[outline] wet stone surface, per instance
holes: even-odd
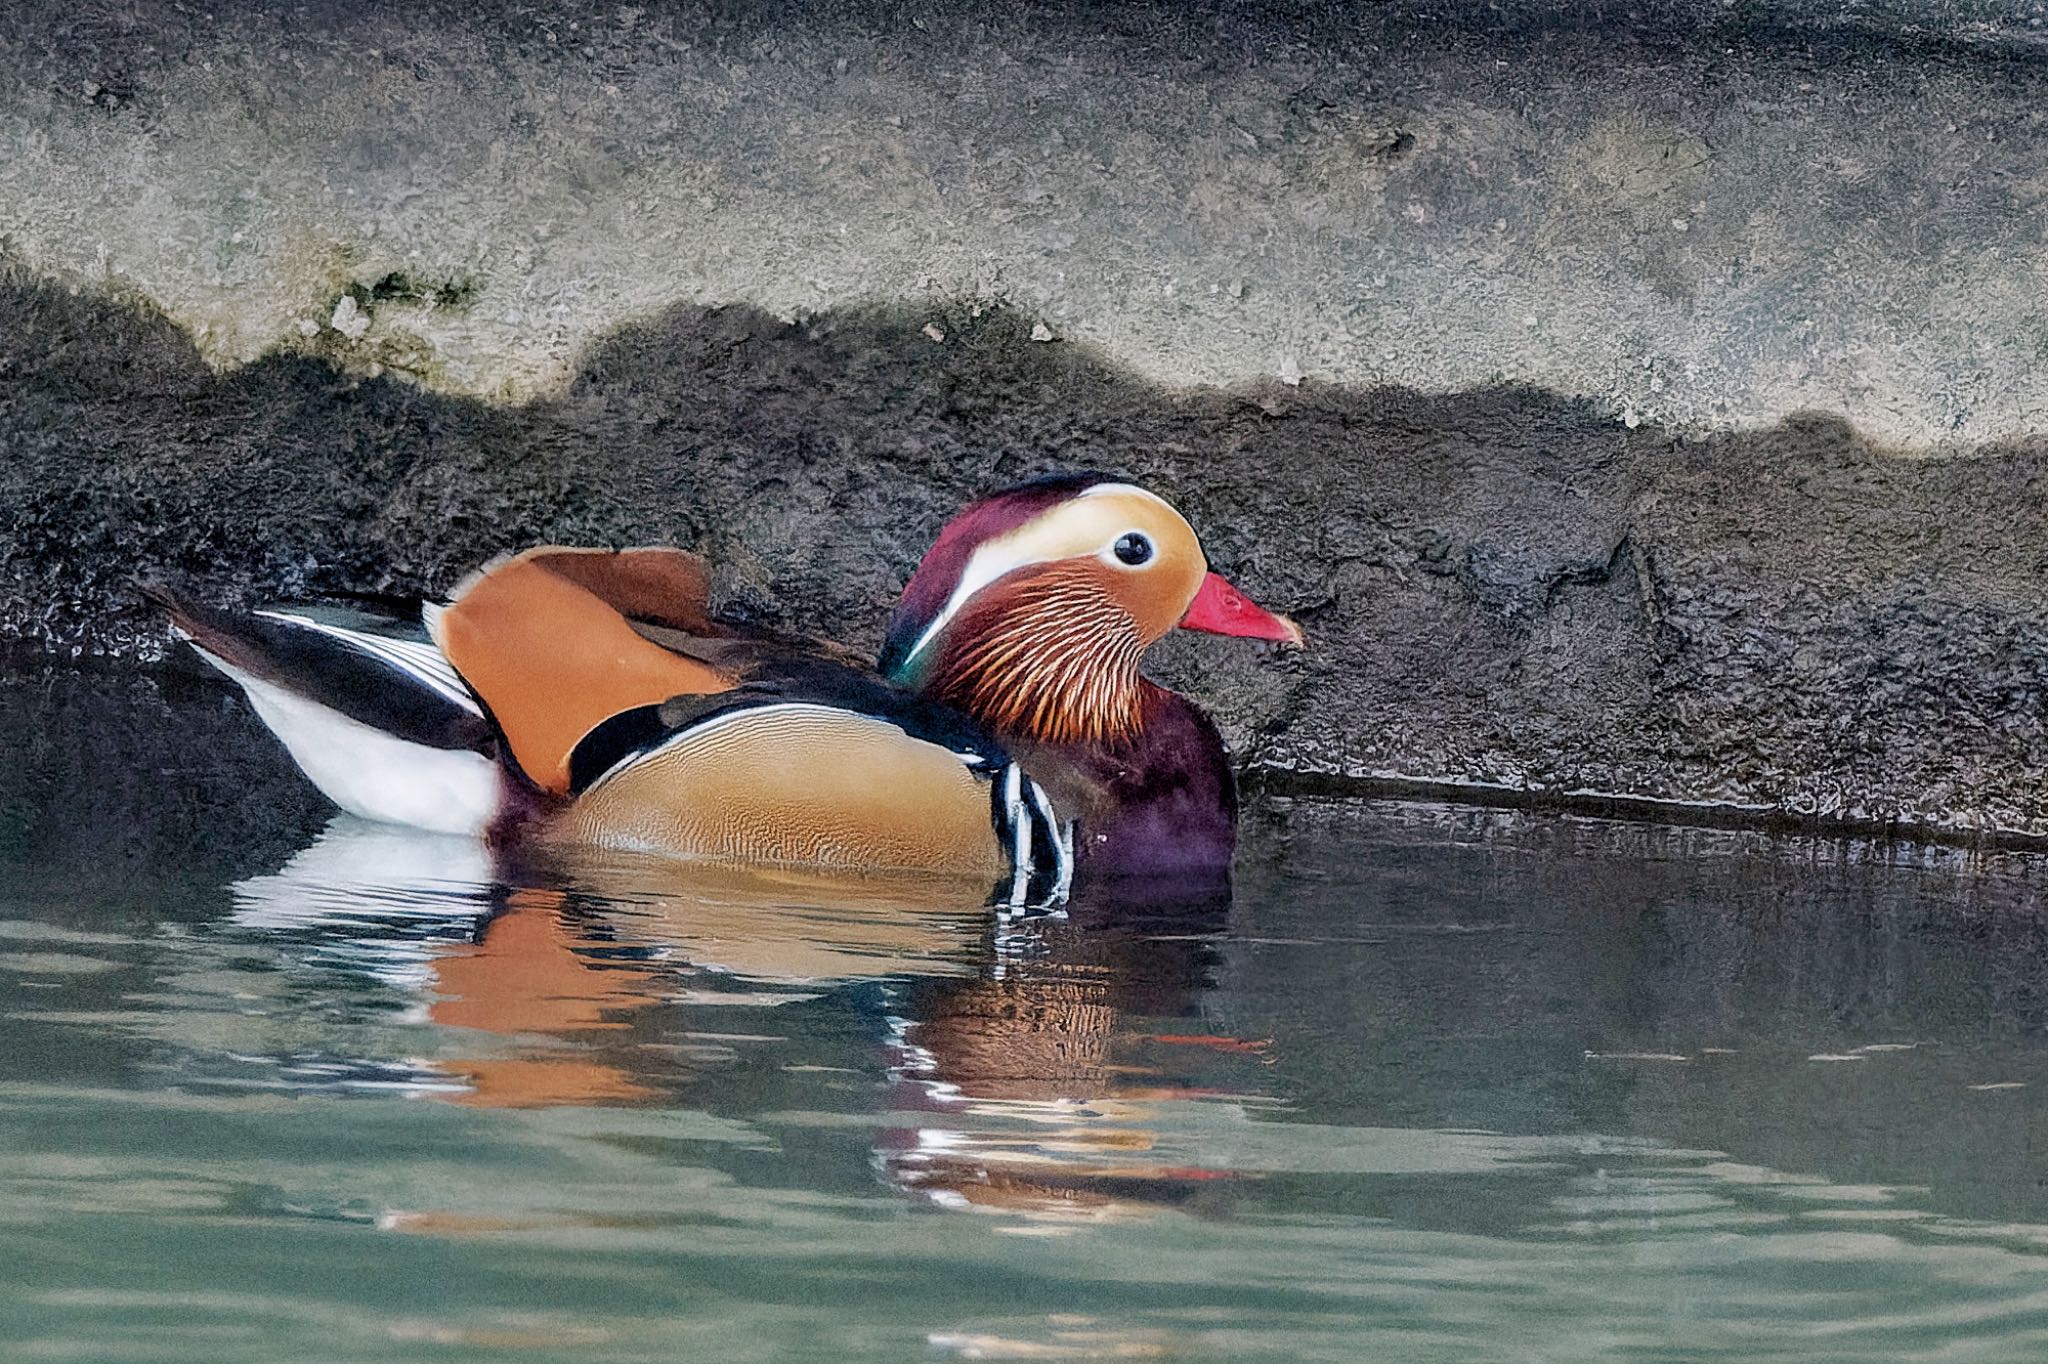
[[[490,555],[536,542],[682,544],[714,559],[728,610],[873,645],[896,592],[948,514],[982,491],[1048,471],[1103,467],[1154,487],[1189,514],[1218,568],[1308,629],[1309,651],[1269,658],[1225,640],[1174,639],[1154,655],[1159,674],[1206,700],[1247,766],[1286,774],[1385,775],[1741,805],[1852,820],[2048,834],[2048,607],[2048,457],[2032,446],[1903,459],[1824,417],[1696,442],[1517,389],[1432,398],[1390,389],[1163,390],[1134,380],[1078,348],[1030,343],[1027,323],[1002,313],[950,318],[946,344],[931,344],[905,314],[877,310],[788,325],[747,309],[680,309],[613,335],[562,396],[512,408],[426,393],[400,380],[349,378],[316,359],[279,357],[216,375],[175,328],[136,309],[15,273],[0,288],[0,449],[0,629],[50,651],[157,655],[166,641],[131,586],[161,576],[227,599],[444,591]]]

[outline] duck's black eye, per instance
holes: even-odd
[[[1112,549],[1118,559],[1127,565],[1138,566],[1150,561],[1154,553],[1153,544],[1147,536],[1137,532],[1129,532],[1120,537]]]

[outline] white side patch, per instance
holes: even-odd
[[[480,835],[498,810],[501,797],[500,775],[494,762],[480,754],[464,750],[442,750],[401,740],[236,668],[202,649],[199,653],[243,688],[258,716],[280,740],[307,777],[336,805],[363,818],[445,833]]]

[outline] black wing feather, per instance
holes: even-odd
[[[304,697],[374,729],[432,748],[495,753],[497,740],[489,720],[386,659],[333,633],[285,618],[202,604],[157,583],[141,587],[144,596],[163,609],[197,648],[246,673]],[[404,623],[381,618],[364,622],[364,636],[403,638]],[[413,626],[419,641],[426,638],[423,627]]]
[[[579,793],[621,763],[658,747],[680,733],[717,716],[762,706],[797,703],[823,705],[887,721],[914,738],[936,744],[971,759],[974,767],[993,772],[1009,761],[1006,751],[985,728],[961,712],[898,688],[863,667],[773,649],[751,661],[752,675],[733,690],[705,695],[685,695],[621,712],[596,726],[579,741],[570,758],[570,791]]]

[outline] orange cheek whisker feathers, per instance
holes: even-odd
[[[956,623],[927,691],[967,709],[997,728],[1040,741],[1062,743],[1111,740],[1135,734],[1139,715],[1138,661],[1144,647],[1134,620],[1090,579],[1080,574],[1045,574]]]

